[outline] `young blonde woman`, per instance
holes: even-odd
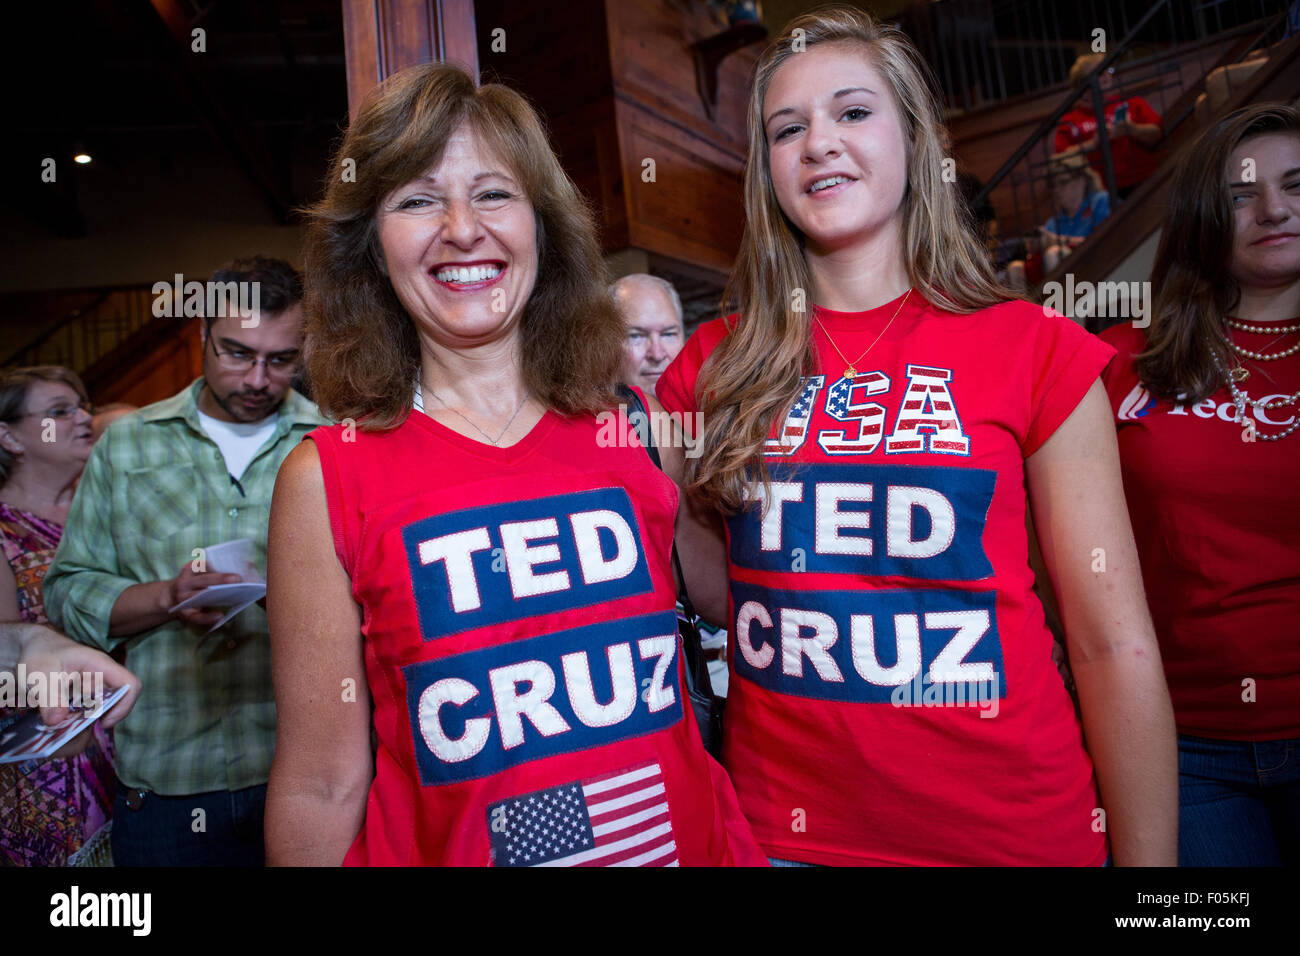
[[[744,811],[766,852],[775,860],[817,864],[1104,864],[1173,864],[1176,854],[1176,751],[1171,713],[1124,502],[1108,405],[1098,377],[1114,352],[1066,320],[1011,298],[993,282],[983,253],[962,223],[953,186],[942,181],[939,108],[922,62],[902,34],[851,8],[831,8],[793,20],[759,60],[749,120],[750,150],[745,181],[747,229],[730,286],[741,312],[699,329],[657,387],[669,411],[703,411],[703,454],[682,467],[693,496],[679,534],[691,596],[708,614],[727,621],[734,641],[724,754]],[[1082,709],[1080,725],[1057,671],[1027,555],[1026,509],[1030,507],[1061,608]]]

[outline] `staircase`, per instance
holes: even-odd
[[[1151,245],[1163,222],[1172,175],[1182,151],[1202,129],[1198,123],[1184,122],[1170,136],[1169,158],[1094,231],[1080,248],[1064,260],[1056,270],[1044,276],[1043,284],[1061,280],[1066,272],[1095,281],[1110,279],[1145,280],[1150,272],[1144,255],[1141,263],[1130,262],[1144,245]],[[1255,102],[1294,102],[1300,95],[1300,35],[1296,35],[1270,51],[1269,59],[1235,91],[1223,107],[1212,114],[1211,120]],[[1115,322],[1090,316],[1084,325],[1097,332]]]
[[[1108,175],[1112,212],[1071,255],[1027,291],[1041,302],[1043,287],[1071,274],[1074,282],[1147,280],[1158,229],[1164,218],[1169,181],[1181,151],[1206,124],[1241,106],[1268,100],[1290,102],[1300,95],[1300,35],[1286,38],[1290,0],[1234,5],[1239,18],[1223,31],[1206,30],[1206,11],[1223,12],[1217,0],[1156,0],[1105,52],[1105,59],[1086,80],[1082,92],[1063,83],[967,112],[956,111],[949,96],[951,138],[959,165],[986,182],[974,205],[987,198],[993,202],[1002,239],[998,250],[1003,261],[1034,247],[1038,229],[1053,213],[1046,173],[1059,119],[1079,103],[1099,108],[1102,97],[1097,78],[1113,67],[1114,91],[1125,97],[1143,96],[1161,114],[1165,136],[1151,148],[1160,159],[1158,169],[1121,202]],[[1207,77],[1242,76],[1225,95],[1204,98]],[[1114,21],[1126,5],[1118,0],[1100,6]],[[1094,331],[1113,323],[1075,316]],[[1254,71],[1238,71],[1237,64],[1260,56]],[[1081,37],[1074,49],[1082,53],[1090,49]],[[1103,159],[1108,166],[1107,145],[1102,144]]]
[[[0,297],[0,328],[4,329],[6,344],[19,343],[0,360],[0,367],[52,364],[71,368],[81,376],[93,401],[98,404],[120,401],[143,406],[171,395],[196,377],[202,368],[196,320],[154,316],[152,307],[156,297],[149,286],[123,286],[97,289],[15,294]]]

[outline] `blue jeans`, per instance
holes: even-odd
[[[815,864],[772,857],[768,857],[770,867],[817,867],[821,865]],[[1111,856],[1109,854],[1102,866],[1109,867],[1113,866]]]
[[[1180,866],[1275,866],[1300,864],[1300,738],[1258,742],[1215,740],[1179,735],[1179,800],[1180,804],[1179,861]]]
[[[235,791],[219,791],[180,796],[166,796],[147,791],[134,810],[128,805],[127,796],[134,793],[119,782],[113,808],[112,845],[115,866],[201,866],[260,867],[265,865],[263,826],[266,786],[262,785]]]

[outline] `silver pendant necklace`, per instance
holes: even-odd
[[[474,422],[461,412],[453,407],[430,386],[430,392],[445,408],[458,416],[478,432],[489,444],[498,447],[501,440],[509,430],[528,399],[527,392],[499,435],[494,439]],[[415,410],[426,414],[423,399],[423,388],[420,376],[417,376],[414,399],[413,403]]]

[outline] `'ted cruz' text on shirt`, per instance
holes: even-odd
[[[801,589],[791,576],[786,587],[750,585],[732,575],[736,674],[783,694],[847,701],[889,702],[894,689],[915,681],[988,685],[1005,695],[1002,651],[996,624],[994,593],[990,590],[933,589]],[[760,495],[767,507],[752,507],[728,519],[732,567],[769,574],[811,573],[905,577],[910,580],[972,582],[992,578],[992,567],[981,540],[997,474],[988,470],[862,464],[774,464],[770,491]]]
[[[672,610],[655,614],[615,618],[587,626],[417,662],[404,667],[409,715],[422,783],[432,785],[484,777],[524,762],[601,745],[670,727],[684,716],[677,686],[677,622]],[[604,488],[449,511],[407,525],[402,532],[423,638],[432,642],[472,629],[525,623],[527,619],[654,591],[634,509],[625,488]]]
[[[924,454],[966,458],[972,450],[952,393],[952,369],[909,362],[899,409],[891,424],[880,400],[893,390],[891,378],[880,370],[848,377],[809,376],[789,414],[766,444],[773,481],[759,495],[761,506],[728,518],[731,562],[734,568],[769,573],[799,571],[954,582],[990,579],[994,571],[981,541],[998,474],[988,469],[867,463],[864,457]],[[890,702],[896,689],[921,679],[934,684],[976,684],[1005,695],[1002,652],[997,629],[993,592],[940,589],[902,591],[820,590],[750,586],[732,581],[737,674],[779,693],[846,701]],[[785,464],[812,440],[812,454],[840,460],[833,464]],[[814,428],[814,410],[819,407],[835,426]]]

